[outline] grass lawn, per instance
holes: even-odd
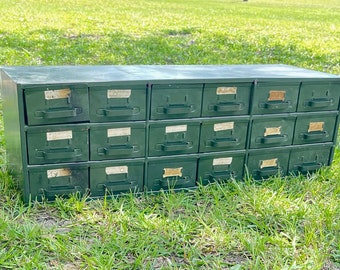
[[[66,199],[57,198],[56,202],[23,204],[15,182],[5,167],[5,145],[1,118],[0,128],[0,269],[234,269],[340,269],[340,149],[336,150],[333,166],[308,177],[273,178],[259,183],[249,178],[239,182],[233,181],[200,187],[196,191],[135,196],[131,194],[121,197],[90,201],[76,196]],[[157,64],[229,64],[284,63],[340,75],[340,0],[289,0],[285,1],[269,0],[168,0],[0,0],[0,65]]]

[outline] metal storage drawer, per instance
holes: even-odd
[[[143,189],[144,163],[144,159],[136,159],[132,160],[124,160],[105,162],[95,163],[91,163],[90,168],[90,182],[91,196],[95,197],[107,195],[111,195],[118,194],[124,192],[135,192],[142,191]]]
[[[274,115],[276,116],[264,117],[266,116],[254,118],[251,125],[250,148],[260,148],[291,145],[293,140],[294,127],[295,121],[295,116],[285,115]]]
[[[148,163],[147,174],[145,181],[145,185],[148,191],[155,191],[173,189],[194,187],[196,182],[197,157],[187,156],[186,157],[180,156],[175,157],[159,158],[150,158]]]
[[[169,121],[167,122],[158,122],[150,123],[149,130],[149,156],[173,155],[178,154],[184,154],[197,153],[198,151],[200,124],[199,122],[177,121]]]
[[[209,83],[205,84],[203,92],[202,116],[218,116],[239,115],[243,115],[248,114],[249,110],[250,96],[253,84],[251,83]]]
[[[117,84],[113,83],[105,86],[90,86],[89,91],[90,113],[90,122],[97,122],[120,121],[127,120],[146,120],[146,94],[147,84],[131,84],[127,83],[123,84]]]
[[[86,85],[73,85],[57,84],[53,85],[40,86],[25,88],[24,91],[26,111],[27,125],[39,125],[63,123],[80,122],[89,121],[88,89]]]
[[[299,144],[320,143],[325,142],[329,142],[333,141],[334,137],[334,133],[337,133],[335,129],[336,125],[337,116],[338,112],[329,112],[325,113],[320,113],[316,114],[311,113],[307,114],[299,114],[296,121],[293,144]]]
[[[292,149],[291,152],[289,164],[289,171],[295,174],[305,174],[309,172],[312,173],[324,166],[330,165],[331,157],[334,149],[332,143],[328,144],[320,144],[301,146],[297,146]]]
[[[27,144],[28,160],[29,164],[42,164],[87,161],[89,158],[88,125],[65,125],[63,126],[51,126],[29,127],[27,130]]]
[[[88,168],[86,165],[76,164],[78,165],[70,164],[66,164],[62,165],[48,165],[33,167],[28,168],[29,187],[28,194],[26,194],[27,199],[30,195],[32,200],[36,199],[40,201],[44,198],[50,200],[54,200],[56,196],[66,196],[72,194],[78,193],[81,195],[85,194],[89,190],[88,179]]]
[[[257,82],[255,86],[253,97],[253,101],[252,114],[269,114],[290,112],[294,112],[296,111],[298,96],[299,92],[300,82],[272,81],[274,82]]]
[[[123,123],[97,124],[90,124],[90,160],[100,160],[124,158],[128,158],[143,157],[145,154],[145,122],[127,122]]]
[[[225,181],[231,179],[241,179],[243,176],[244,165],[245,159],[245,151],[234,151],[232,152],[222,152],[211,154],[207,154],[203,155],[199,158],[198,165],[197,181],[204,185],[216,181]]]
[[[265,151],[262,149],[250,150],[248,156],[247,167],[250,175],[255,179],[269,178],[269,177],[278,175],[281,176],[285,176],[287,173],[288,165],[290,154],[290,148],[273,148],[269,151]]]
[[[315,111],[325,111],[338,110],[339,104],[340,88],[340,84],[336,82],[320,81],[315,81],[309,82],[305,81],[307,82],[302,82],[299,97],[298,112]]]
[[[150,119],[165,119],[186,118],[199,117],[201,114],[201,105],[203,84],[152,84],[151,99],[151,114]]]
[[[249,121],[249,117],[245,116],[246,117],[231,117],[215,120],[217,119],[211,119],[203,120],[201,128],[200,138],[200,142],[199,151],[203,152],[224,151],[236,149],[244,149],[246,145]]]

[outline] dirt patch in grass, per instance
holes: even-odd
[[[327,261],[321,269],[322,270],[340,270],[340,265],[336,265],[336,264],[330,261]]]
[[[40,225],[44,228],[48,230],[54,228],[56,228],[57,232],[60,234],[68,233],[70,230],[69,226],[72,222],[71,221],[59,218],[56,213],[52,212],[48,212],[47,210],[41,210],[32,219],[34,220]]]

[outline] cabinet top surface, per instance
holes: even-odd
[[[68,83],[89,83],[119,81],[124,82],[128,81],[159,82],[173,80],[195,80],[199,81],[208,80],[228,80],[271,79],[336,79],[340,80],[340,76],[296,67],[287,65],[274,64],[272,65],[130,65],[112,66],[108,65],[96,66],[29,66],[1,67],[2,71],[8,75],[15,82],[22,85],[35,84]]]

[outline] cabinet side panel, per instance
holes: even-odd
[[[20,120],[20,111],[23,111],[23,108],[19,106],[19,102],[23,103],[22,102],[22,95],[19,94],[21,97],[18,97],[18,91],[16,83],[9,78],[5,72],[1,72],[1,95],[3,106],[4,136],[5,134],[6,159],[7,165],[13,176],[18,180],[21,187],[22,188],[27,191],[27,181],[24,180],[26,173],[26,166],[27,162],[23,161],[26,160],[26,156],[23,156],[23,151],[26,152],[23,147],[26,145],[24,141],[25,139],[23,128],[20,121],[24,122],[24,116],[22,113],[22,117]]]

